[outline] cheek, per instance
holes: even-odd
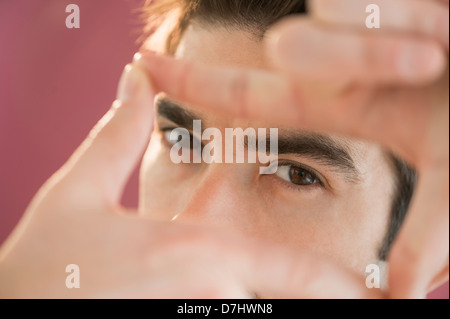
[[[279,182],[275,181],[274,178],[267,177],[265,182],[258,197],[264,200],[263,211],[263,215],[266,222],[261,229],[261,237],[289,246],[295,249],[303,248],[315,251],[323,251],[324,247],[329,246],[330,238],[329,230],[334,228],[327,226],[339,224],[339,212],[336,211],[336,197],[332,194],[323,189],[309,190],[294,190],[288,189]]]
[[[176,214],[183,201],[183,189],[185,189],[186,167],[182,165],[178,165],[171,162],[168,149],[161,143],[161,136],[155,133],[152,137],[151,142],[144,156],[140,172],[139,191],[139,211],[142,215],[162,220],[171,220]]]
[[[386,233],[391,210],[391,182],[380,177],[366,176],[366,182],[359,186],[352,189],[338,201],[336,201],[336,206],[333,210],[338,213],[340,217],[336,223],[324,223],[323,229],[330,240],[328,247],[332,249],[330,252],[335,254],[336,258],[354,270],[360,272],[364,272],[367,265],[378,261],[378,253],[384,239]]]
[[[321,254],[329,256],[333,259],[360,273],[364,271],[368,264],[376,262],[378,251],[386,230],[387,219],[389,215],[389,202],[387,194],[374,194],[372,182],[362,187],[347,187],[341,190],[339,194],[324,193],[317,197],[311,198],[296,196],[289,199],[284,196],[276,196],[276,200],[272,201],[269,211],[277,213],[273,216],[271,233],[272,239],[295,248],[301,248]]]

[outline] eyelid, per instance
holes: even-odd
[[[182,127],[171,124],[172,125],[167,125],[159,127],[159,131],[164,133],[168,131],[172,131],[176,129],[182,128]],[[188,130],[189,134],[194,138],[198,138],[197,139],[199,138],[195,136],[192,131]],[[203,148],[205,146],[202,140],[201,147]]]
[[[179,127],[173,124],[169,124],[167,125],[159,126],[159,131],[163,132],[175,130],[174,129],[180,128]]]
[[[173,147],[173,144],[169,141],[165,135],[166,132],[171,131],[175,128],[172,128],[166,127],[162,128],[160,126],[159,131],[161,134],[162,132],[162,142],[165,147],[169,149]]]
[[[167,124],[169,125],[164,125],[159,127],[159,129],[161,132],[165,132],[170,130],[170,131],[181,128],[185,129],[184,127],[178,126],[175,124]],[[196,137],[193,131],[187,129],[192,136]]]
[[[302,163],[290,160],[280,160],[278,161],[278,165],[279,167],[286,166],[291,166],[295,168],[299,168],[307,171],[311,173],[318,179],[319,183],[320,186],[326,188],[331,188],[329,183],[325,176],[324,176],[319,172],[315,169],[309,166]],[[300,186],[293,184],[297,187],[303,187],[305,186]]]

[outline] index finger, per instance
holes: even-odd
[[[163,91],[173,98],[192,105],[198,108],[208,110],[212,109],[216,112],[227,115],[232,115],[241,118],[264,119],[269,118],[273,121],[288,124],[297,124],[299,115],[298,105],[301,101],[301,94],[286,77],[273,73],[256,70],[251,71],[238,69],[211,67],[187,61],[178,60],[165,56],[157,55],[151,52],[144,52],[139,62],[150,72],[153,82],[157,90]],[[273,105],[282,105],[283,107],[278,109],[276,113],[273,112]]]
[[[166,92],[170,97],[198,108],[226,115],[247,119],[267,121],[274,125],[297,126],[310,130],[347,135],[379,143],[394,150],[407,161],[414,161],[417,157],[410,145],[413,140],[419,141],[423,139],[425,123],[429,117],[430,109],[421,90],[399,90],[394,93],[388,89],[376,91],[372,88],[351,88],[338,94],[332,89],[327,89],[326,84],[309,83],[304,79],[300,82],[298,78],[293,79],[287,75],[256,70],[246,70],[212,67],[190,62],[152,54],[144,54],[141,63],[149,72],[157,90]],[[405,120],[405,113],[410,115]],[[411,127],[417,128],[412,132]]]

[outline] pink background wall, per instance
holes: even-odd
[[[73,151],[85,137],[90,129],[109,107],[115,96],[118,79],[125,64],[129,62],[138,47],[136,41],[139,36],[139,21],[135,12],[142,0],[0,0],[0,243],[7,237],[17,223],[30,200],[43,182],[64,163]],[[65,6],[71,3],[79,5],[81,13],[81,29],[67,29],[65,25]],[[124,197],[124,204],[133,205],[137,204],[137,179],[136,172]],[[449,298],[448,283],[429,296],[435,298]]]

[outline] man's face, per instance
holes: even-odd
[[[378,261],[377,255],[387,229],[394,190],[393,172],[387,155],[379,146],[332,135],[319,135],[296,128],[279,127],[279,168],[277,173],[272,175],[259,175],[260,164],[191,164],[174,164],[170,157],[170,151],[174,143],[169,140],[170,132],[175,128],[192,126],[193,119],[201,119],[203,129],[213,127],[219,129],[225,137],[225,128],[273,128],[270,123],[250,122],[198,111],[160,96],[157,101],[157,112],[154,132],[142,166],[140,192],[140,212],[153,218],[229,228],[251,236],[299,248],[306,249],[330,256],[339,262],[361,273],[367,265]],[[233,67],[268,69],[269,65],[264,58],[263,44],[244,31],[207,27],[191,26],[185,33],[176,53],[178,57],[206,64]]]

